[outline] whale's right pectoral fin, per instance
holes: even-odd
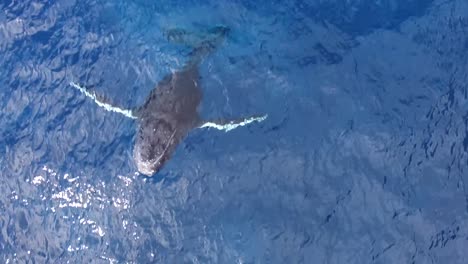
[[[199,126],[199,128],[213,128],[227,132],[237,128],[240,127],[245,126],[254,122],[261,122],[265,120],[268,116],[269,115],[265,115],[261,116],[253,117],[241,119],[228,121],[210,121],[206,122]]]
[[[81,86],[73,82],[70,82],[70,85],[78,90],[87,97],[93,100],[97,105],[110,112],[115,112],[123,115],[129,118],[135,119],[137,118],[134,114],[132,110],[122,108],[111,104],[106,102],[103,98],[101,98],[93,92],[90,91],[84,87]]]

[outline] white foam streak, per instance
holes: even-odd
[[[227,132],[237,128],[240,127],[247,125],[253,122],[261,122],[265,120],[268,116],[269,115],[263,115],[265,116],[247,118],[240,122],[238,122],[232,121],[226,124],[219,124],[212,122],[207,122],[203,124],[200,128],[213,128]]]
[[[70,82],[70,85],[77,89],[86,96],[90,98],[99,106],[110,112],[115,112],[123,115],[129,118],[136,119],[138,118],[133,115],[133,114],[131,110],[125,109],[120,108],[104,102],[98,100],[95,94],[90,93],[86,88],[82,87],[77,84],[73,82]]]

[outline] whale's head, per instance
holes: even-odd
[[[144,175],[151,176],[161,169],[165,162],[169,159],[179,140],[176,137],[178,131],[166,122],[158,122],[157,120],[153,120],[150,122],[143,120],[142,121],[139,126],[135,141],[133,155],[135,163],[139,172]]]

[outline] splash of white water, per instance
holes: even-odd
[[[123,115],[129,118],[136,119],[137,119],[137,117],[133,115],[132,111],[128,109],[123,109],[119,107],[103,102],[98,99],[95,94],[89,92],[86,88],[82,87],[77,84],[73,82],[70,82],[70,85],[77,89],[86,96],[90,98],[99,106],[110,112],[115,112]]]
[[[201,126],[198,128],[213,128],[227,132],[237,128],[243,126],[247,125],[253,122],[261,122],[265,120],[268,116],[269,115],[263,115],[265,116],[247,118],[242,121],[238,122],[232,121],[228,123],[224,124],[220,124],[212,122],[207,122],[205,123]]]
[[[94,93],[89,92],[86,88],[79,85],[73,82],[70,82],[70,85],[77,89],[86,96],[93,100],[97,105],[110,112],[115,112],[123,115],[129,118],[134,119],[138,118],[133,114],[132,110],[122,108],[100,101]],[[239,122],[233,121],[223,124],[212,122],[207,122],[198,128],[213,128],[227,132],[232,130],[249,124],[253,122],[262,122],[269,116],[264,114],[264,116],[247,118]]]

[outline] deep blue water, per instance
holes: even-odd
[[[422,263],[468,263],[468,97],[468,2],[464,0],[254,1],[235,0],[191,1],[106,0],[96,1],[15,1],[1,0],[0,9],[0,263]],[[182,67],[187,58],[187,50],[166,40],[163,32],[169,28],[208,28],[214,25],[227,25],[232,31],[223,45],[200,65],[204,96],[200,111],[204,118],[230,118],[266,113],[270,117],[266,121],[226,133],[212,130],[193,130],[162,170],[150,179],[138,174],[132,158],[136,123],[120,115],[104,111],[69,85],[71,80],[90,88],[115,103],[129,108],[140,105],[163,76]]]

